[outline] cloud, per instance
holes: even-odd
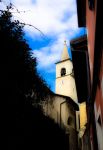
[[[16,12],[16,8],[17,9],[20,11],[25,11],[25,13],[23,12],[19,13],[13,13],[13,17],[15,19],[17,19],[25,23],[30,24],[36,27],[40,30],[48,37],[54,38],[55,36],[57,41],[61,41],[57,38],[62,38],[60,37],[64,35],[63,34],[70,39],[69,37],[73,35],[76,31],[78,26],[77,23],[76,4],[76,0],[51,0],[53,1],[47,0],[8,0],[4,0],[4,1],[7,5],[7,2],[12,2],[14,8],[13,12]],[[35,39],[36,38],[40,39],[40,32],[35,29],[34,28],[29,26],[25,26],[25,30],[27,35]],[[66,35],[67,33],[68,35],[68,36]],[[64,40],[63,37],[62,39]]]
[[[56,38],[56,40],[54,40],[48,45],[42,48],[36,49],[33,50],[33,55],[37,57],[38,61],[38,66],[39,70],[42,69],[42,68],[47,70],[47,72],[51,72],[56,71],[52,68],[54,67],[55,69],[55,63],[59,61],[60,61],[62,52],[64,47],[64,40],[66,40],[69,56],[71,57],[70,42],[70,40],[84,34],[84,30],[85,32],[87,31],[83,28],[84,29],[76,30],[70,30],[67,32],[66,32],[59,34],[58,35]]]
[[[30,24],[36,27],[43,32],[50,41],[44,46],[39,46],[39,48],[37,48],[33,47],[33,56],[36,56],[38,60],[38,69],[43,71],[43,70],[50,74],[51,73],[55,72],[55,62],[59,61],[61,57],[61,53],[63,49],[64,40],[68,41],[67,42],[68,48],[70,51],[70,40],[76,36],[74,35],[79,35],[80,33],[80,29],[78,29],[77,18],[76,0],[4,0],[4,3],[10,2],[14,3],[13,4],[14,9],[11,11],[16,12],[18,8],[18,10],[22,12],[20,13],[13,13],[13,18],[25,23]],[[35,29],[34,28],[29,26],[25,26],[25,31],[27,36],[33,39],[34,43],[38,40],[40,45],[42,45],[41,42],[43,42],[40,32]],[[21,11],[25,11],[25,13],[23,12]],[[2,8],[4,7],[3,5]]]
[[[33,55],[37,57],[38,63],[38,67],[41,68],[45,68],[43,69],[48,68],[50,69],[52,65],[56,63],[60,58],[60,53],[57,49],[55,44],[50,47],[45,47],[38,50],[34,50],[33,53]]]
[[[51,44],[50,42],[50,45],[37,50],[35,50],[33,51],[33,55],[37,57],[38,61],[38,68],[41,69],[39,68],[43,69],[42,68],[46,69],[48,68],[50,73],[51,70],[54,71],[54,69],[49,69],[58,61],[60,61],[62,50],[63,50],[64,40],[67,39],[67,35],[64,33],[62,35],[61,33],[55,42],[54,40]],[[67,40],[67,45],[69,45],[69,41]]]
[[[25,0],[11,0],[11,1],[15,7],[14,7],[16,11],[16,7],[19,11],[27,11],[24,13],[14,13],[14,18],[16,18],[23,22],[31,24],[35,26],[41,30],[46,34],[51,34],[55,32],[56,34],[59,33],[63,32],[63,31],[68,29],[68,26],[68,25],[70,21],[72,25],[70,26],[69,27],[73,27],[77,24],[76,21],[77,20],[73,21],[74,14],[76,14],[76,4],[75,0],[51,0],[53,1],[47,0]],[[28,33],[29,34],[37,34],[37,31],[32,28],[26,27],[25,29]]]
[[[20,13],[13,13],[13,14],[14,19],[17,19],[28,24],[30,24],[36,27],[42,31],[46,36],[51,38],[51,39],[55,37],[55,41],[51,42],[50,44],[45,47],[41,47],[39,50],[35,49],[34,52],[37,57],[38,58],[40,67],[44,67],[49,66],[56,62],[60,57],[60,54],[63,47],[63,41],[66,40],[67,40],[68,47],[69,45],[70,40],[77,32],[78,25],[77,23],[77,19],[76,0],[31,0],[3,0],[4,2],[4,4],[6,4],[10,2],[13,4],[14,10],[11,11],[16,12],[17,9],[22,12]],[[40,32],[35,29],[34,28],[29,26],[25,26],[25,30],[27,35],[31,37],[31,38],[35,40],[35,38],[39,40],[40,40]],[[46,63],[42,59],[47,60]],[[25,11],[25,13],[23,12],[21,11]]]

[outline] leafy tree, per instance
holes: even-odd
[[[65,136],[64,131],[61,130],[58,125],[53,122],[54,121],[49,118],[44,116],[41,111],[37,108],[34,108],[32,105],[33,102],[39,102],[46,99],[50,93],[50,91],[46,84],[37,73],[36,66],[36,58],[32,58],[32,51],[26,41],[24,37],[23,27],[25,26],[18,21],[12,19],[12,15],[9,10],[13,8],[9,6],[8,5],[7,10],[1,11],[0,16],[0,33],[1,65],[1,73],[1,77],[2,81],[1,86],[3,97],[1,97],[7,105],[8,109],[6,112],[8,120],[6,124],[7,129],[8,133],[8,149],[12,150],[21,149],[19,148],[26,149],[40,149],[40,145],[42,144],[42,148],[46,150],[48,149],[47,143],[49,143],[50,147],[50,149],[54,149],[54,147],[57,149],[63,149],[65,150],[67,147],[67,139]]]
[[[32,51],[24,38],[23,25],[17,20],[12,21],[12,15],[9,10],[10,9],[12,9],[11,5],[9,6],[8,6],[6,11],[1,11],[0,20],[0,41],[2,49],[2,55],[1,55],[4,60],[2,61],[3,71],[3,77],[4,81],[2,87],[7,87],[12,90],[15,90],[24,95],[32,94],[32,91],[34,91],[35,99],[36,101],[44,100],[47,95],[49,91],[46,84],[45,83],[37,73],[36,68],[36,58],[31,57],[32,55]]]
[[[0,12],[0,35],[1,59],[1,77],[2,81],[1,85],[2,95],[1,99],[4,99],[4,102],[7,101],[6,103],[8,108],[8,113],[7,113],[10,125],[12,127],[11,125],[13,122],[18,116],[21,117],[24,112],[25,105],[34,102],[32,101],[39,102],[45,99],[44,96],[45,95],[46,97],[48,89],[44,82],[38,75],[36,69],[36,58],[32,58],[32,51],[26,41],[24,37],[24,34],[23,29],[24,25],[19,22],[18,20],[14,20],[12,19],[12,15],[9,10],[12,9],[12,5],[8,6],[7,5],[7,10],[1,11]],[[33,91],[35,96],[31,97]],[[41,88],[42,90],[46,94],[42,94]]]

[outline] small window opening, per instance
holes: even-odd
[[[101,119],[99,114],[98,120],[97,120],[99,125],[101,126]]]
[[[61,70],[61,76],[65,76],[66,74],[66,70],[67,69],[63,68]]]
[[[94,9],[94,0],[88,0],[89,9],[92,10]]]
[[[68,117],[67,124],[70,125],[72,124],[72,117]]]

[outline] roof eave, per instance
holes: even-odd
[[[73,106],[76,111],[79,111],[79,107],[77,103],[75,102],[74,101],[71,97],[67,96],[54,93],[55,96],[58,96],[66,98],[67,102]]]
[[[76,0],[77,4],[77,11],[78,25],[80,27],[86,27],[86,0]]]

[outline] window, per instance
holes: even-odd
[[[72,117],[68,117],[67,123],[68,125],[72,125],[72,120],[73,122]]]
[[[66,70],[67,69],[63,68],[61,70],[61,76],[65,76],[66,74]]]
[[[88,0],[89,9],[92,10],[94,9],[94,0]]]
[[[101,118],[99,114],[98,120],[97,120],[99,125],[101,126]]]

